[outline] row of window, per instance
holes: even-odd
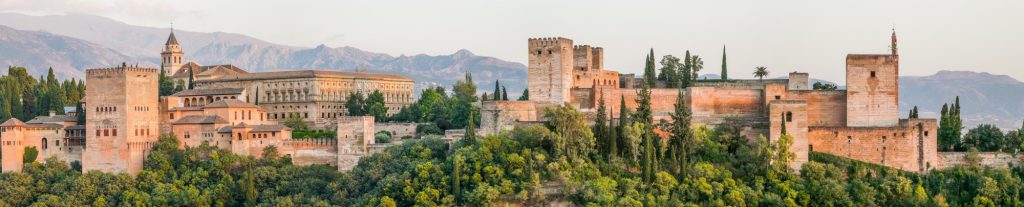
[[[111,106],[107,106],[109,107],[96,107],[96,112],[115,112],[117,111],[117,107]]]

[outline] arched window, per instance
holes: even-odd
[[[44,139],[43,137],[42,142],[41,148],[44,150],[46,150],[48,147],[47,139],[45,137]]]

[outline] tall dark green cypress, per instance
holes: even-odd
[[[727,63],[726,52],[726,48],[723,44],[722,64],[721,75],[721,80],[728,80]]]
[[[630,125],[629,121],[631,114],[628,109],[623,94],[620,98],[620,104],[619,115],[618,126],[616,126],[618,134],[616,134],[618,138],[624,138],[624,127],[628,127]],[[625,146],[621,139],[618,139],[617,146]],[[623,152],[619,152],[620,154]]]
[[[529,91],[528,89],[524,89],[523,93],[522,94],[518,99],[520,101],[528,101],[529,99]]]
[[[683,67],[682,67],[680,72],[681,80],[683,87],[689,87],[694,77],[692,77],[692,66],[693,68],[692,58],[689,50],[686,50],[683,62]]]
[[[500,82],[497,80],[495,82],[495,87],[493,95],[493,99],[491,100],[502,100],[501,97],[502,97],[501,94],[502,91],[501,90]]]
[[[610,149],[610,143],[609,135],[604,133],[607,129],[606,123],[607,121],[607,116],[605,102],[603,96],[602,92],[598,100],[598,107],[596,111],[595,123],[593,129],[595,138],[597,142],[597,151],[605,151]]]
[[[638,94],[639,97],[637,101],[638,108],[636,113],[635,120],[643,124],[644,128],[642,132],[643,141],[643,175],[644,181],[651,182],[654,177],[654,171],[656,171],[654,161],[658,159],[655,155],[657,149],[654,147],[653,132],[653,115],[651,107],[651,88],[655,83],[655,79],[651,78],[649,79],[645,78],[641,88]],[[654,66],[653,63],[653,49],[648,58],[645,71],[650,71],[650,74],[645,74],[646,77],[653,77]]]
[[[503,85],[502,87],[502,100],[505,101],[509,101],[508,96],[508,94],[506,89]]]
[[[647,83],[652,84],[656,82],[656,74],[654,64],[654,58],[653,49],[652,47],[649,54],[646,58],[646,63],[644,72],[643,77],[644,75],[644,83]]]

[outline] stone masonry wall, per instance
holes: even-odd
[[[900,124],[896,127],[809,127],[809,150],[822,152],[872,163],[884,165],[914,172],[923,172],[940,165],[938,156],[934,149],[937,149],[936,140],[936,132],[937,127],[935,119],[912,119],[910,120],[901,120]]]
[[[1013,166],[1019,166],[1022,158],[1020,154],[1012,154],[997,152],[979,152],[978,155],[980,159],[980,165],[985,166],[999,168],[1005,168]],[[964,165],[969,165],[968,161],[966,160],[967,152],[938,152],[941,162],[937,168],[941,169]]]
[[[851,127],[891,127],[896,126],[899,120],[898,101],[898,77],[899,73],[898,64],[898,56],[892,55],[847,55],[847,70],[846,76],[847,84],[847,125]]]
[[[495,134],[501,131],[514,129],[518,122],[528,122],[537,121],[543,112],[538,110],[535,104],[529,101],[485,101],[481,108],[481,125],[479,131],[482,134]]]

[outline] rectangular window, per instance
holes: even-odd
[[[775,96],[775,100],[780,100],[781,98],[781,96],[777,96],[779,95]]]
[[[103,136],[109,136],[109,131],[106,129],[104,129],[103,132]]]
[[[876,76],[876,75],[875,71],[871,71],[870,73],[870,77],[873,78],[877,77]]]
[[[117,129],[113,129],[112,132],[112,136],[117,136]]]

